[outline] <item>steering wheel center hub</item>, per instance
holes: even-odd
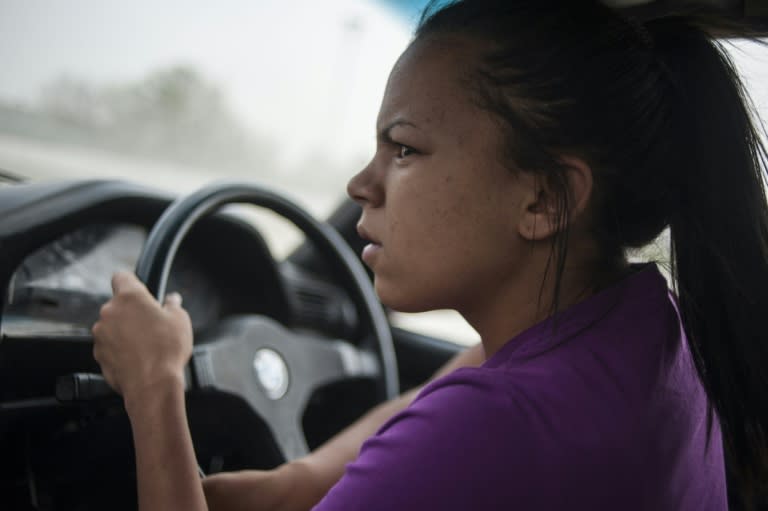
[[[254,371],[259,382],[267,397],[273,400],[277,400],[283,397],[288,389],[290,379],[287,366],[281,355],[272,349],[264,348],[257,351],[254,357],[253,364]]]

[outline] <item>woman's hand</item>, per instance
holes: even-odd
[[[183,389],[184,367],[191,355],[193,336],[191,322],[188,315],[181,306],[181,297],[176,293],[168,295],[162,307],[146,288],[131,272],[118,272],[112,278],[113,298],[102,307],[99,321],[93,326],[94,342],[94,357],[101,366],[104,377],[111,386],[122,395],[127,403],[148,393],[181,383]]]

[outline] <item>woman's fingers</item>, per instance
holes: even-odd
[[[164,302],[164,306],[168,307],[179,308],[182,306],[182,301],[183,301],[182,297],[179,293],[175,292],[167,295]]]
[[[145,289],[144,284],[132,273],[128,271],[119,271],[114,274],[112,278],[112,286],[113,294],[117,295],[126,291],[131,290]]]

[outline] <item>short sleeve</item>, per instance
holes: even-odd
[[[509,419],[519,415],[515,405],[507,394],[487,378],[469,370],[459,370],[427,387],[411,406],[384,425],[379,432],[365,443],[357,460],[347,466],[345,475],[316,507],[315,511],[440,510],[504,509],[498,500],[505,492],[502,486],[523,478],[519,472],[524,464],[520,452],[515,458],[513,445],[526,437],[514,429],[515,420]]]

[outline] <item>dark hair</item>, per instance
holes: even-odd
[[[567,251],[568,198],[565,171],[558,158],[567,153],[589,162],[594,174],[593,233],[607,259],[622,260],[625,250],[652,242],[668,225],[671,233],[672,267],[681,315],[699,377],[718,416],[728,454],[745,488],[755,488],[768,479],[768,336],[762,316],[768,313],[768,214],[760,165],[768,160],[750,116],[749,102],[732,64],[714,36],[715,26],[694,15],[677,15],[640,23],[593,0],[464,0],[424,11],[415,39],[447,34],[466,37],[486,43],[469,80],[481,106],[497,114],[510,134],[505,150],[514,168],[541,174],[558,194],[560,224],[566,226],[553,241],[556,297]]]

